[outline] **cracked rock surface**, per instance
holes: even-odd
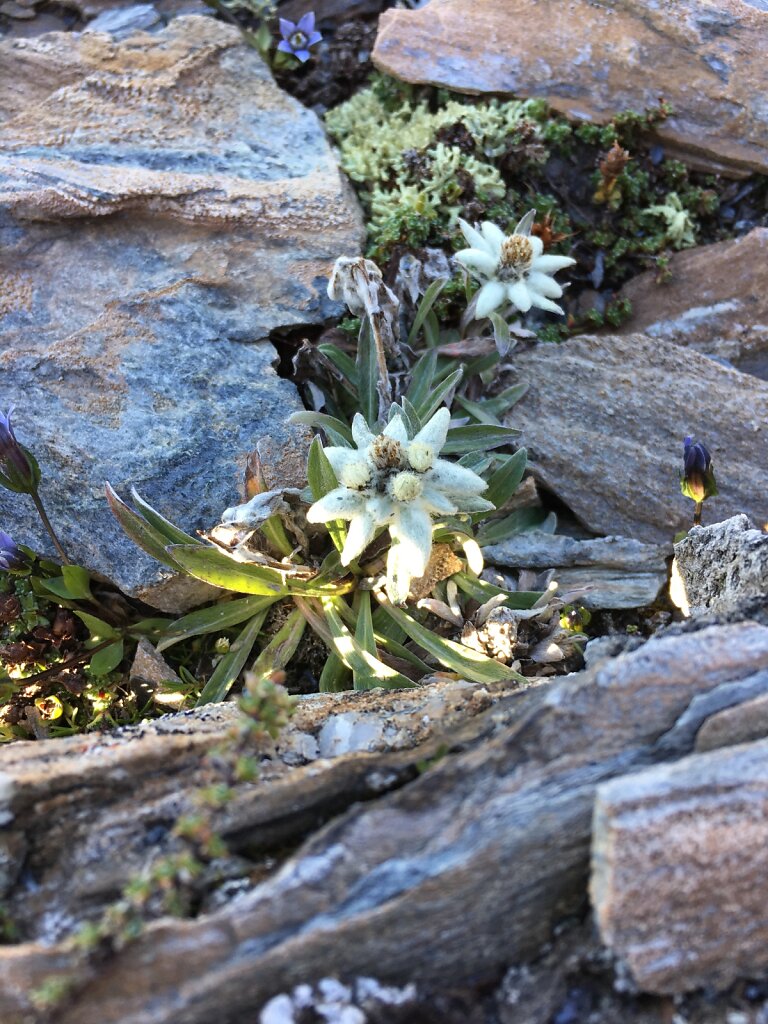
[[[102,495],[105,478],[124,494],[129,484],[187,531],[209,526],[235,501],[247,453],[262,445],[280,454],[279,479],[290,485],[305,457],[306,431],[285,425],[286,416],[302,407],[294,387],[275,374],[276,352],[266,339],[273,330],[322,322],[333,311],[324,290],[336,255],[358,253],[363,236],[359,208],[339,172],[317,116],[277,88],[267,67],[236,29],[207,17],[179,17],[161,32],[115,39],[104,33],[58,34],[0,42],[0,403],[16,405],[16,433],[36,454],[45,472],[43,494],[51,517],[76,560],[114,580],[124,591],[176,612],[196,598],[167,580],[168,573],[132,545],[112,521]],[[47,552],[47,542],[27,501],[2,492],[0,510],[4,526],[19,541]]]

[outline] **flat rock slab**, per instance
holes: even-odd
[[[756,528],[746,515],[738,515],[728,520],[705,527],[695,527],[675,547],[676,567],[684,590],[688,613],[693,615],[711,612],[722,614],[733,611],[752,599],[765,596],[768,591],[768,534]]]
[[[724,709],[706,720],[696,734],[695,748],[697,752],[706,751],[768,738],[768,692],[749,700]]]
[[[263,61],[234,28],[206,17],[177,18],[164,31],[117,41],[102,33],[60,34],[0,44],[0,407],[16,404],[18,435],[35,451],[46,473],[44,492],[51,515],[73,557],[114,580],[128,593],[173,605],[173,596],[155,594],[166,578],[154,563],[134,549],[111,521],[102,497],[105,478],[121,491],[131,484],[189,531],[213,524],[236,497],[244,457],[262,439],[285,460],[273,469],[282,483],[293,483],[303,458],[306,432],[286,427],[285,418],[301,406],[296,390],[274,374],[275,351],[264,339],[275,329],[322,321],[331,311],[324,284],[337,255],[358,253],[363,234],[357,204],[341,178],[317,117],[278,89]],[[50,550],[26,502],[2,492],[0,514],[5,529],[34,548]]]
[[[474,0],[469,14],[465,0],[435,0],[417,10],[391,9],[382,13],[373,61],[383,71],[408,82],[433,84],[468,93],[496,93],[545,98],[552,107],[572,118],[603,123],[619,112],[655,106],[661,94],[674,107],[674,113],[658,130],[670,149],[693,155],[702,167],[738,172],[768,169],[768,112],[764,100],[768,85],[765,53],[768,48],[768,10],[762,0],[681,0],[673,6],[648,0],[570,0],[566,8],[560,0]]]
[[[756,228],[741,238],[686,250],[672,255],[669,265],[670,280],[660,284],[653,270],[631,279],[621,290],[621,297],[630,299],[633,313],[627,325],[628,332],[642,332],[662,342],[673,342],[731,362],[743,371],[768,380],[768,228]]]
[[[768,967],[768,921],[765,910],[768,893],[768,740],[688,757],[673,765],[660,765],[598,786],[594,818],[591,893],[602,938],[627,964],[636,984],[643,990],[658,993],[677,993],[701,986],[725,988],[738,978],[760,976]]]
[[[764,512],[764,481],[768,472],[768,448],[763,437],[768,419],[768,384],[677,345],[665,345],[643,335],[574,338],[561,345],[540,344],[514,357],[520,379],[530,383],[529,391],[510,413],[508,423],[522,429],[521,443],[527,447],[536,479],[560,497],[591,531],[606,534],[619,534],[651,543],[666,543],[680,530],[691,526],[694,504],[680,494],[683,437],[692,433],[712,451],[720,494],[706,503],[703,518],[722,518],[743,512],[759,521]]]
[[[643,607],[653,603],[668,578],[667,560],[672,554],[672,545],[653,545],[617,536],[585,540],[538,531],[528,531],[499,544],[483,548],[485,559],[491,565],[542,570],[554,569],[560,592],[585,589],[578,601],[589,609],[626,609]]]

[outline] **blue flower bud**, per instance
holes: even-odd
[[[681,492],[699,505],[707,498],[718,494],[713,468],[712,460],[708,449],[700,442],[694,443],[691,435],[684,438],[684,469],[681,478]]]
[[[34,494],[37,490],[40,479],[39,467],[33,455],[17,441],[11,422],[12,408],[7,414],[0,412],[0,484],[10,490],[21,493]]]

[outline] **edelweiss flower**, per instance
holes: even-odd
[[[483,283],[476,297],[476,316],[481,319],[509,301],[522,313],[528,312],[532,306],[560,314],[564,311],[552,299],[560,297],[564,290],[550,275],[577,262],[568,256],[542,255],[543,244],[540,238],[530,235],[536,212],[531,209],[520,222],[512,235],[506,236],[500,228],[489,222],[484,222],[479,231],[460,219],[461,230],[471,247],[457,252],[454,258]]]
[[[338,519],[349,520],[347,539],[341,554],[342,565],[348,565],[363,552],[379,528],[388,527],[392,541],[387,562],[387,592],[393,603],[402,603],[407,598],[412,578],[424,576],[432,549],[432,515],[451,515],[459,511],[487,511],[495,506],[478,496],[488,486],[483,479],[470,470],[436,457],[445,443],[450,419],[449,409],[443,408],[410,440],[402,417],[397,413],[380,435],[373,435],[362,415],[356,414],[351,427],[356,448],[330,447],[324,449],[340,485],[315,503],[307,511],[307,519],[314,523],[324,523]]]

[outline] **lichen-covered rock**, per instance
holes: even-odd
[[[685,538],[675,545],[675,560],[689,613],[693,615],[706,612],[721,613],[731,612],[752,598],[764,596],[768,591],[768,534],[756,528],[746,515],[738,515],[728,520],[704,527],[694,527]]]
[[[529,390],[510,413],[507,424],[522,428],[521,443],[527,447],[535,478],[557,494],[594,533],[619,534],[652,543],[665,543],[692,522],[693,503],[680,494],[679,476],[682,469],[683,437],[692,433],[709,447],[715,463],[719,493],[705,504],[704,519],[746,513],[757,520],[764,512],[764,482],[768,473],[768,448],[761,440],[768,417],[768,384],[720,364],[692,350],[636,334],[625,336],[577,337],[562,346],[538,345],[514,356],[519,378],[530,383]]]
[[[673,342],[731,362],[742,370],[768,380],[768,228],[756,228],[741,238],[694,248],[672,255],[669,266],[670,280],[660,284],[656,271],[649,271],[634,278],[621,289],[621,296],[632,302],[632,316],[626,327],[629,332],[642,332],[662,343]]]
[[[102,500],[104,479],[123,491],[133,483],[150,502],[190,531],[212,524],[236,499],[246,453],[267,446],[266,471],[291,484],[304,457],[307,432],[285,426],[287,415],[301,407],[296,390],[274,373],[275,351],[264,339],[277,328],[322,321],[331,309],[323,285],[337,255],[358,253],[363,231],[356,203],[341,177],[317,117],[277,88],[266,65],[235,29],[207,17],[182,17],[160,32],[117,41],[102,33],[60,34],[0,44],[0,408],[15,403],[17,432],[43,464],[48,510],[73,558],[117,582],[125,591],[173,611],[196,599],[123,538]],[[28,502],[2,492],[0,518],[6,530],[34,548],[50,550]]]
[[[735,172],[768,169],[768,113],[764,100],[768,85],[765,53],[768,46],[768,12],[762,0],[678,0],[674,7],[651,0],[570,0],[566,10],[559,0],[474,0],[469,13],[465,0],[434,0],[416,10],[390,9],[382,14],[373,60],[381,70],[409,82],[434,84],[464,92],[543,97],[557,110],[573,118],[604,123],[619,111],[654,106],[662,94],[675,110],[658,132],[670,151],[682,151],[705,168]]]

